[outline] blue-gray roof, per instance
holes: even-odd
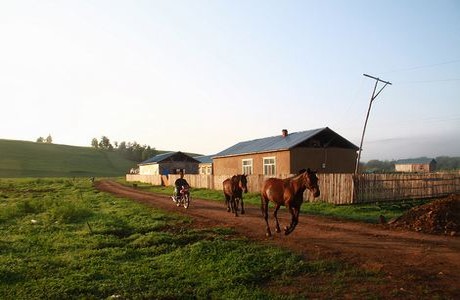
[[[142,165],[159,163],[175,155],[174,160],[178,160],[192,162],[196,163],[200,162],[196,159],[180,151],[176,152],[169,152],[157,155],[150,158],[138,164],[138,165]]]
[[[350,148],[356,149],[359,148],[337,134],[327,127],[298,132],[289,133],[287,136],[280,135],[247,141],[241,142],[234,145],[214,155],[213,158],[220,157],[265,152],[288,150],[308,140],[322,132],[326,132],[342,140]]]
[[[159,154],[148,159],[140,163],[141,165],[145,164],[149,164],[156,163],[160,162],[172,156],[179,152],[169,152],[167,153]]]
[[[396,161],[396,164],[428,164],[432,162],[436,162],[433,158],[421,157],[422,158],[405,159],[401,159]]]
[[[212,163],[212,157],[215,155],[201,155],[203,156],[198,156],[192,157],[197,160],[201,163]]]

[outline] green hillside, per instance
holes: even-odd
[[[91,176],[104,176],[108,177],[123,176],[131,168],[136,166],[135,162],[127,160],[114,152],[110,152],[87,147],[80,147],[64,145],[50,144],[11,140],[0,139],[0,177],[9,177],[13,178],[20,177],[68,177]]]

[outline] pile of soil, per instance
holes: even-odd
[[[432,234],[442,234],[454,236],[460,234],[460,194],[454,194],[442,199],[441,199],[413,208],[389,224],[393,228],[402,228]]]

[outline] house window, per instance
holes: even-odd
[[[264,175],[268,175],[271,176],[276,174],[276,170],[275,157],[266,157],[264,158],[263,159],[263,165]]]
[[[208,175],[211,174],[211,167],[207,166],[201,166],[200,169],[200,174],[204,175]]]
[[[253,160],[251,159],[243,159],[242,162],[242,168],[243,174],[249,175],[253,174]]]

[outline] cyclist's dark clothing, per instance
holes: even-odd
[[[175,181],[175,185],[178,189],[183,186],[187,186],[189,185],[187,181],[183,178],[179,178]]]

